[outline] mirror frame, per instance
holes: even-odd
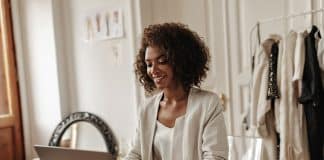
[[[73,124],[79,122],[87,122],[91,124],[97,128],[103,137],[105,141],[106,147],[109,153],[117,157],[119,148],[118,147],[117,141],[112,131],[108,126],[102,119],[95,115],[91,113],[87,112],[74,112],[69,115],[62,120],[57,126],[54,131],[51,137],[48,145],[51,146],[59,146],[62,137],[65,131]]]

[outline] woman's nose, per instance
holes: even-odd
[[[159,69],[158,65],[154,64],[152,66],[152,74],[156,74],[159,73],[160,70]]]

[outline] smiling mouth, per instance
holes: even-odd
[[[166,76],[155,76],[157,77],[153,77],[154,82],[156,83],[160,83],[165,77]]]

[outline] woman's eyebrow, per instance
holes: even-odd
[[[150,61],[154,59],[158,59],[162,57],[166,57],[164,56],[166,55],[163,54],[159,55],[159,56],[155,58],[145,59],[145,61]]]

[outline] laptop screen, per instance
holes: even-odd
[[[115,160],[116,158],[117,157],[113,157],[110,153],[104,152],[90,151],[73,149],[65,148],[58,147],[48,146],[35,145],[34,147],[40,159],[41,160],[91,160],[89,159],[98,160]]]

